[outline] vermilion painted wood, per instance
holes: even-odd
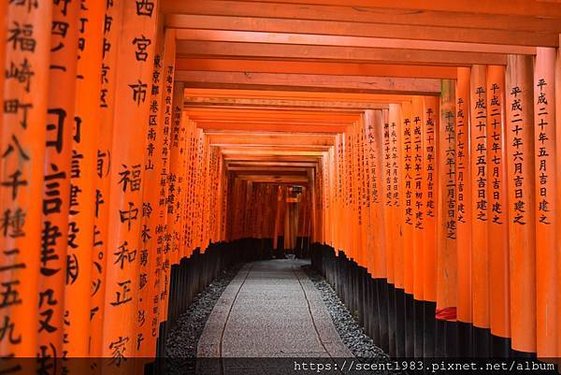
[[[456,207],[456,171],[455,159],[456,153],[455,130],[456,126],[455,82],[445,80],[443,83],[440,107],[439,152],[438,156],[439,162],[439,201],[437,234],[438,238],[437,249],[437,310],[444,310],[452,309],[457,307],[457,291],[458,287],[457,272],[457,229],[456,222],[457,218]]]
[[[534,69],[534,150],[535,159],[536,229],[536,324],[537,354],[542,357],[555,357],[558,351],[557,334],[559,319],[550,311],[559,311],[557,293],[559,277],[556,267],[556,261],[559,256],[559,245],[556,239],[556,227],[558,218],[555,214],[558,207],[556,192],[557,187],[558,167],[557,145],[555,137],[556,109],[554,104],[558,99],[555,92],[555,75],[556,49],[540,48],[536,57]]]
[[[487,76],[486,67],[477,65],[472,67],[470,87],[470,119],[469,123],[470,141],[470,180],[468,180],[471,185],[471,219],[472,226],[471,235],[472,239],[471,260],[472,269],[471,269],[473,324],[480,328],[489,328],[489,313],[490,309],[489,290],[489,271],[488,225],[490,216],[488,189],[489,180],[488,173],[490,163],[487,157],[487,151],[489,147],[489,125],[487,121],[488,105],[486,91]]]
[[[98,332],[90,330],[91,310],[95,306],[92,300],[92,282],[93,260],[97,255],[94,244],[94,233],[95,209],[92,209],[92,203],[96,201],[96,183],[98,178],[96,172],[98,144],[101,116],[101,111],[98,100],[83,100],[83,98],[99,92],[101,88],[101,77],[102,47],[101,43],[85,43],[80,51],[77,63],[77,73],[75,101],[75,117],[80,120],[80,127],[73,126],[76,136],[72,140],[72,150],[78,173],[73,167],[71,179],[72,188],[75,192],[70,210],[70,235],[72,246],[67,247],[68,259],[72,260],[72,265],[78,267],[78,276],[65,286],[65,308],[68,312],[64,329],[67,338],[63,344],[63,348],[69,357],[87,357],[90,353],[90,337]],[[80,9],[80,18],[88,20],[84,27],[80,27],[80,38],[89,41],[101,41],[103,31],[101,27],[105,9],[104,3],[88,1]]]
[[[471,126],[473,105],[471,99],[470,68],[458,68],[458,74],[455,99],[456,105],[456,142],[457,194],[457,239],[458,277],[458,302],[457,306],[458,320],[465,323],[471,323],[473,318],[472,305],[473,298],[472,287],[472,226],[473,222],[472,207],[472,172],[471,167],[473,155],[470,140],[470,135],[473,131]]]
[[[2,265],[10,268],[0,274],[1,283],[8,283],[19,292],[19,303],[10,303],[0,311],[0,320],[14,326],[12,336],[5,335],[0,342],[0,356],[36,357],[37,351],[38,308],[39,300],[37,285],[39,278],[41,239],[41,220],[42,208],[37,199],[42,196],[43,180],[43,171],[46,133],[45,128],[49,85],[48,81],[49,75],[50,35],[52,15],[52,3],[43,2],[31,11],[16,4],[4,5],[5,17],[4,26],[10,25],[10,29],[2,32],[8,37],[17,32],[16,23],[20,25],[29,24],[33,25],[34,45],[9,41],[4,38],[5,63],[12,62],[18,66],[25,63],[25,58],[34,68],[34,75],[27,90],[27,81],[20,82],[16,79],[6,79],[2,88],[4,101],[11,100],[26,106],[27,110],[20,109],[15,113],[3,113],[0,146],[4,156],[0,168],[0,181],[9,183],[0,188],[0,206],[2,214],[25,221],[25,226],[10,227],[6,234],[1,237],[0,261]],[[35,369],[34,364],[26,364],[22,361],[25,370]],[[6,363],[7,368],[17,364]],[[4,154],[11,146],[12,152]]]
[[[561,27],[555,19],[528,17],[528,13],[516,14],[509,13],[488,15],[484,13],[474,12],[470,9],[467,13],[460,13],[451,10],[423,8],[421,12],[405,12],[397,9],[374,7],[358,7],[308,4],[304,7],[297,4],[263,2],[255,1],[250,2],[213,0],[202,3],[189,3],[173,0],[163,2],[162,11],[167,14],[168,21],[175,23],[182,14],[201,15],[211,15],[233,17],[251,17],[280,18],[294,20],[344,21],[355,23],[379,24],[386,26],[390,32],[395,32],[401,26],[413,26],[418,33],[420,38],[426,38],[425,30],[435,26],[444,28],[436,37],[437,41],[447,37],[447,33],[454,33],[458,29],[466,29],[471,32],[477,32],[480,28],[487,32],[491,30],[524,31],[546,33],[561,33]]]
[[[424,141],[425,163],[426,199],[424,228],[424,250],[423,250],[425,261],[424,267],[423,292],[423,300],[432,302],[436,302],[437,281],[437,233],[437,205],[439,201],[438,190],[437,185],[440,171],[438,163],[438,132],[440,120],[439,113],[439,99],[431,97],[427,97],[423,99],[424,109]]]
[[[363,21],[364,16],[360,17],[360,22],[349,22],[302,19],[281,19],[278,14],[266,18],[256,17],[231,17],[203,15],[169,14],[166,19],[167,27],[187,30],[194,29],[248,31],[274,33],[289,30],[293,33],[384,38],[392,39],[399,38],[412,39],[418,41],[443,41],[457,44],[454,50],[463,50],[460,43],[486,43],[493,45],[557,46],[556,34],[551,28],[542,34],[517,31],[481,30],[473,29],[468,33],[457,27],[444,27],[440,24],[412,25],[400,25],[396,23],[384,23],[382,19],[377,19],[377,23],[367,23]],[[435,49],[439,44],[434,44]]]
[[[261,61],[233,59],[226,60],[220,59],[177,58],[177,66],[179,70],[244,72],[249,70],[258,73],[314,74],[331,75],[364,76],[387,77],[420,78],[446,78],[453,79],[456,75],[456,69],[452,67],[432,66],[391,65],[385,64],[319,62],[309,61],[287,61],[279,64],[273,61],[262,60]]]
[[[111,160],[111,150],[113,139],[113,120],[116,96],[115,91],[117,83],[117,69],[118,49],[123,18],[122,2],[105,8],[104,18],[109,18],[113,20],[111,27],[103,28],[103,41],[112,47],[102,54],[102,66],[100,70],[102,77],[99,95],[99,104],[101,112],[101,118],[97,142],[96,161],[96,179],[95,184],[96,190],[93,251],[92,262],[92,276],[91,321],[90,328],[91,332],[98,332],[103,324],[105,316],[106,275],[108,267],[106,260],[110,253],[107,249],[108,234],[110,230],[109,225],[109,211]],[[101,357],[103,349],[103,333],[91,335],[91,356]]]
[[[534,97],[533,88],[532,59],[520,56],[510,56],[506,72],[506,97],[507,119],[506,126],[509,131],[506,142],[507,148],[507,160],[509,231],[511,311],[511,332],[513,349],[525,352],[536,352],[536,273],[535,194],[534,152],[533,101]]]
[[[414,181],[413,131],[414,111],[412,102],[406,102],[401,105],[400,132],[400,147],[402,151],[400,160],[401,186],[401,193],[400,200],[401,212],[400,223],[401,227],[400,234],[402,237],[402,248],[397,251],[403,254],[403,262],[396,262],[396,266],[399,267],[399,273],[402,273],[403,288],[407,294],[413,294],[414,286],[414,225],[414,194],[415,196]]]
[[[124,3],[123,8],[123,21],[116,64],[115,99],[111,153],[110,191],[108,225],[107,250],[107,266],[102,356],[113,357],[117,349],[134,357],[140,339],[136,324],[138,313],[137,307],[139,282],[140,250],[140,239],[142,207],[142,187],[148,188],[147,181],[140,181],[140,186],[136,185],[138,181],[138,170],[142,174],[141,168],[144,160],[145,138],[149,107],[149,93],[148,84],[151,80],[153,71],[153,59],[148,58],[143,62],[142,54],[138,56],[137,44],[130,42],[137,38],[140,29],[143,36],[153,42],[146,48],[147,57],[154,56],[156,29],[156,12],[152,12],[150,16],[137,13],[136,3]],[[127,135],[128,142],[122,141],[123,134]]]
[[[489,223],[489,240],[490,284],[490,322],[491,332],[498,337],[510,337],[510,285],[509,264],[507,182],[506,167],[508,161],[506,151],[506,138],[508,130],[505,121],[506,110],[505,83],[505,68],[498,66],[489,66],[487,70],[488,136],[488,153],[489,167],[488,174],[489,178],[488,193],[490,206]]]
[[[39,357],[55,356],[62,352],[63,347],[65,304],[65,288],[67,276],[67,260],[69,241],[69,211],[71,203],[70,187],[73,136],[75,136],[75,88],[78,47],[80,6],[76,3],[66,5],[60,4],[53,7],[53,25],[69,25],[67,31],[62,35],[56,26],[51,29],[51,45],[49,82],[57,82],[67,89],[62,93],[57,85],[49,85],[49,96],[47,104],[46,141],[42,206],[41,264],[38,288],[39,300],[38,333],[38,349]],[[80,270],[74,269],[74,273]]]

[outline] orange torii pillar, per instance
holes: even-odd
[[[54,365],[57,357],[64,356],[63,347],[65,304],[65,290],[67,274],[67,245],[75,245],[68,238],[69,209],[72,198],[70,191],[70,174],[73,137],[75,137],[75,116],[74,112],[75,102],[75,90],[78,44],[80,3],[57,3],[53,8],[53,22],[51,30],[51,53],[49,63],[50,75],[49,94],[47,111],[44,176],[42,207],[41,259],[38,289],[39,301],[38,330],[38,371],[42,371]],[[68,273],[70,280],[75,275],[76,269],[71,268]],[[62,93],[60,87],[66,88]]]
[[[413,204],[413,270],[412,295],[408,300],[409,305],[407,310],[408,322],[408,328],[412,333],[407,336],[412,337],[412,350],[411,355],[421,357],[423,354],[423,335],[420,334],[423,330],[420,319],[423,315],[421,302],[424,296],[425,253],[424,255],[426,237],[425,236],[426,229],[425,222],[426,216],[425,211],[427,195],[426,190],[426,169],[424,164],[425,160],[424,139],[424,97],[414,97],[412,101],[411,145],[412,151],[412,182],[413,192],[412,196]]]
[[[70,197],[70,216],[68,246],[68,276],[66,288],[65,306],[66,314],[65,334],[66,338],[63,348],[68,357],[79,357],[96,356],[91,352],[90,335],[99,335],[97,331],[91,331],[91,311],[90,298],[84,297],[92,297],[92,257],[96,255],[94,245],[94,230],[96,191],[96,166],[101,113],[99,99],[95,96],[89,100],[84,100],[94,93],[99,93],[101,88],[102,42],[102,26],[105,9],[105,3],[90,0],[86,0],[80,8],[80,22],[79,49],[77,67],[75,105],[74,128],[72,140],[73,144],[72,155]],[[79,367],[74,371],[85,371],[81,362]],[[69,363],[74,369],[74,361]]]
[[[166,90],[171,90],[172,101],[171,106],[166,107],[166,111],[171,110],[170,164],[168,193],[167,200],[168,228],[171,241],[170,258],[171,265],[177,264],[183,254],[181,239],[183,226],[182,209],[182,205],[181,198],[183,197],[185,173],[185,158],[186,126],[185,121],[177,121],[174,117],[175,106],[179,105],[182,109],[183,101],[183,84],[166,82]]]
[[[489,353],[489,312],[490,308],[489,293],[489,257],[488,238],[489,204],[488,193],[488,164],[487,151],[488,147],[487,100],[486,90],[487,82],[486,66],[474,65],[471,70],[470,95],[470,112],[469,131],[470,145],[469,149],[470,179],[468,183],[471,183],[471,216],[466,219],[471,222],[471,278],[473,333],[473,355],[487,357]],[[461,261],[459,261],[459,268],[461,268]]]
[[[506,73],[506,106],[507,110],[506,133],[508,199],[510,269],[511,317],[512,349],[521,352],[536,352],[536,257],[535,247],[536,243],[534,202],[535,192],[534,135],[533,76],[532,72],[533,62],[531,56],[509,55]]]
[[[423,319],[423,352],[424,356],[429,357],[434,356],[435,342],[435,330],[434,317],[437,289],[437,225],[438,179],[439,174],[438,161],[438,149],[437,149],[439,122],[439,97],[425,97],[423,101],[424,103],[424,129],[423,133],[424,139],[423,143],[424,147],[424,165],[426,186],[425,190],[426,194],[424,217],[424,260],[423,295],[424,304]]]
[[[139,317],[137,307],[139,278],[141,217],[142,213],[142,189],[146,182],[142,177],[142,167],[144,159],[145,139],[150,99],[149,90],[153,69],[157,11],[156,2],[124,2],[123,7],[123,23],[120,35],[119,53],[116,66],[115,97],[113,120],[114,124],[112,135],[109,210],[106,267],[106,284],[102,356],[111,358],[106,363],[113,368],[123,367],[131,368],[131,363],[123,360],[128,357],[134,356],[141,346],[143,336],[137,330],[136,322]],[[128,142],[122,143],[123,134],[127,134]]]
[[[385,205],[386,209],[385,217],[386,225],[386,238],[391,238],[386,254],[388,286],[388,297],[389,355],[398,355],[399,342],[397,342],[396,334],[398,323],[394,313],[397,291],[403,288],[403,245],[401,214],[404,207],[402,203],[403,192],[401,183],[402,177],[400,171],[400,161],[403,150],[400,145],[402,136],[401,131],[401,105],[397,104],[389,104],[387,135],[389,139],[384,141],[384,146],[386,166],[386,179],[387,188]],[[383,136],[386,138],[386,128]]]
[[[106,264],[106,259],[111,254],[107,246],[107,240],[110,229],[108,224],[109,216],[110,183],[112,159],[111,149],[113,140],[113,117],[115,108],[117,72],[117,55],[122,25],[123,2],[106,2],[103,27],[102,58],[100,73],[99,105],[101,112],[101,120],[99,128],[99,136],[97,140],[96,163],[95,198],[94,209],[95,215],[93,232],[92,281],[90,331],[90,356],[99,358],[102,356],[103,336],[98,329],[102,326],[105,314],[106,272],[109,264]]]
[[[561,67],[561,49],[557,48],[557,57],[555,67],[555,95],[556,97],[554,109],[558,115],[555,118],[555,122],[554,124],[556,135],[555,139],[556,145],[561,145]],[[557,357],[561,357],[561,324],[558,323],[557,330]],[[561,256],[557,255],[557,278],[556,285],[560,285],[561,281]],[[561,181],[557,181],[555,196],[558,205],[561,204]],[[557,287],[557,316],[561,316],[561,288]],[[557,236],[556,243],[560,243],[561,239],[560,235],[561,231],[561,220],[556,220]],[[557,154],[555,159],[557,166],[561,161],[561,157]]]
[[[400,165],[402,193],[401,198],[402,214],[400,218],[403,248],[398,250],[402,255],[404,261],[396,264],[402,274],[403,288],[396,295],[395,313],[397,321],[397,350],[398,356],[412,356],[414,352],[414,333],[412,327],[412,309],[414,286],[414,215],[414,177],[413,136],[414,118],[412,101],[402,103],[401,132],[401,140],[400,147],[402,151]]]
[[[164,59],[164,65],[162,68],[161,89],[163,97],[161,103],[161,108],[162,116],[160,128],[161,140],[162,144],[161,149],[161,175],[159,179],[158,204],[156,208],[161,225],[157,231],[157,240],[158,244],[157,251],[161,253],[158,269],[156,292],[159,296],[159,303],[157,324],[152,323],[153,329],[159,324],[158,334],[160,340],[164,340],[166,336],[165,324],[161,324],[167,320],[167,311],[169,300],[169,286],[171,278],[171,247],[170,224],[168,214],[168,196],[170,187],[171,161],[171,147],[173,104],[173,98],[175,67],[175,32],[172,30],[167,30],[165,34]],[[157,353],[157,355],[163,355],[166,353]]]
[[[508,339],[510,335],[510,303],[509,268],[507,184],[506,165],[508,161],[506,153],[506,144],[507,128],[505,122],[505,66],[487,66],[487,119],[488,185],[489,225],[488,232],[489,266],[492,271],[489,275],[490,323],[492,338],[491,355],[495,357],[503,357],[507,355],[510,349]]]
[[[140,234],[140,242],[142,246],[140,253],[139,298],[138,304],[139,316],[137,324],[143,338],[138,355],[147,358],[153,358],[156,353],[156,341],[158,337],[160,321],[165,320],[163,309],[164,301],[167,297],[162,298],[161,292],[167,289],[164,285],[163,268],[165,257],[165,236],[168,223],[165,206],[166,186],[169,161],[169,150],[163,151],[169,141],[164,134],[169,134],[170,129],[169,122],[170,114],[165,112],[166,108],[166,100],[168,82],[173,80],[175,57],[175,35],[173,31],[167,30],[164,37],[161,32],[158,36],[158,44],[156,53],[154,57],[154,68],[152,76],[150,109],[146,130],[146,142],[143,171],[145,181],[156,181],[156,186],[143,190],[142,217],[142,226]]]
[[[35,357],[37,353],[37,322],[39,297],[37,293],[41,251],[41,222],[42,206],[37,203],[37,197],[42,197],[44,155],[45,151],[49,66],[51,44],[50,39],[52,12],[52,2],[42,2],[30,7],[24,3],[12,2],[7,5],[3,4],[7,30],[2,48],[6,53],[2,73],[4,77],[2,126],[0,130],[0,205],[1,209],[0,230],[0,268],[1,292],[4,297],[0,303],[0,328],[4,333],[0,342],[0,357]],[[0,371],[21,370],[33,372],[36,364],[29,361],[4,360],[0,365]],[[27,72],[21,81],[16,71],[20,70]]]
[[[470,135],[472,130],[470,126],[471,112],[471,99],[470,90],[471,68],[458,68],[457,73],[456,98],[456,169],[457,203],[456,207],[457,223],[458,298],[457,305],[458,333],[460,342],[466,355],[471,355],[472,323],[472,282],[471,278],[472,258],[472,194],[471,162]]]
[[[457,214],[456,210],[457,200],[457,194],[456,179],[457,175],[456,154],[456,129],[455,86],[454,81],[442,80],[442,86],[440,110],[439,149],[438,155],[439,169],[439,189],[437,240],[437,308],[436,312],[437,328],[436,357],[445,354],[454,356],[457,351],[456,315],[458,282],[457,277]]]
[[[557,214],[558,202],[556,192],[558,181],[560,160],[558,159],[555,123],[556,123],[555,102],[559,100],[555,91],[556,50],[552,48],[538,48],[534,69],[534,122],[535,188],[536,262],[536,317],[537,321],[536,332],[537,345],[536,350],[538,356],[542,358],[552,358],[557,356],[558,350],[557,335],[560,315],[552,312],[559,312],[559,305],[561,301],[557,300],[560,278],[557,268],[557,258],[561,257],[556,223],[559,219]]]
[[[386,122],[382,110],[375,111],[367,110],[365,114],[365,121],[363,131],[365,135],[363,139],[364,157],[364,167],[366,171],[365,202],[366,207],[367,231],[365,246],[372,252],[370,256],[372,260],[370,267],[371,276],[374,280],[371,286],[371,294],[378,304],[372,307],[374,311],[374,315],[370,323],[372,327],[370,331],[374,333],[374,339],[382,346],[388,347],[388,329],[387,325],[388,317],[386,277],[387,279],[387,264],[386,253],[388,244],[384,228],[385,210],[383,192],[383,177],[385,161],[384,144],[385,126]]]

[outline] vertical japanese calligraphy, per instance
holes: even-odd
[[[1,282],[0,323],[0,356],[35,357],[37,353],[38,309],[39,297],[37,288],[41,264],[41,227],[42,205],[37,204],[37,197],[42,196],[43,184],[43,165],[45,155],[49,66],[48,62],[51,48],[50,35],[53,8],[51,2],[43,2],[30,7],[14,2],[7,4],[5,23],[7,30],[2,48],[6,51],[2,74],[7,73],[4,78],[2,128],[0,132],[0,191],[1,222],[0,277]],[[29,364],[12,361],[4,361],[0,366],[1,371],[16,371]]]
[[[99,137],[98,125],[102,119],[98,100],[82,100],[83,97],[99,92],[101,84],[102,31],[101,27],[105,10],[104,3],[90,1],[81,1],[79,20],[78,58],[76,76],[75,114],[72,123],[72,150],[70,172],[71,179],[69,212],[70,218],[68,235],[66,287],[65,292],[65,330],[66,338],[63,348],[69,357],[87,357],[90,352],[90,319],[91,307],[89,301],[92,278],[92,258],[94,254],[94,226],[96,194],[96,181],[97,141]]]
[[[103,356],[111,358],[109,364],[116,367],[125,366],[127,357],[134,356],[142,342],[141,332],[137,331],[138,310],[136,309],[139,297],[137,292],[140,282],[141,243],[140,238],[142,215],[142,191],[144,184],[142,167],[144,158],[145,142],[150,100],[148,85],[151,80],[153,72],[156,26],[156,11],[136,2],[124,2],[123,7],[123,24],[119,38],[119,54],[116,62],[117,72],[115,84],[115,97],[121,99],[114,102],[113,117],[113,142],[111,146],[112,167],[110,171],[110,192],[108,225],[110,229],[107,239],[106,278],[106,288],[103,333]],[[125,133],[130,142],[124,144],[120,138]],[[145,41],[138,44],[139,38]]]
[[[508,57],[506,76],[507,137],[506,138],[508,186],[508,195],[511,301],[512,305],[511,316],[512,347],[516,350],[531,352],[536,350],[536,331],[534,322],[536,318],[536,277],[534,205],[534,163],[533,90],[532,61],[530,57],[513,55]]]
[[[437,318],[441,317],[445,320],[455,320],[455,311],[457,304],[457,226],[456,197],[457,192],[456,183],[457,166],[456,161],[456,126],[455,85],[453,81],[443,80],[440,108],[439,151],[439,191],[438,228],[437,263],[439,264],[437,278]]]
[[[491,331],[494,335],[504,338],[510,336],[510,319],[509,262],[507,204],[507,184],[506,167],[507,160],[506,150],[505,97],[505,68],[500,66],[489,66],[487,72],[487,98],[488,108],[487,112],[488,142],[488,188],[489,210],[489,226],[488,231],[489,263],[492,270],[489,275],[490,291],[490,323]]]
[[[487,78],[486,66],[474,65],[471,70],[470,126],[469,130],[470,148],[470,159],[471,207],[471,246],[471,268],[473,325],[480,328],[489,328],[489,295],[488,226],[488,161],[487,157],[488,143],[488,132],[487,115],[488,107],[486,90]],[[482,341],[476,344],[483,347]],[[487,350],[483,348],[479,350]]]
[[[558,202],[555,193],[559,168],[554,167],[558,161],[557,156],[557,146],[555,136],[555,128],[556,116],[553,104],[557,100],[554,86],[556,53],[555,49],[539,48],[536,57],[534,71],[534,125],[535,189],[536,257],[536,266],[538,271],[536,275],[536,317],[537,321],[536,334],[538,355],[545,357],[555,357],[557,352],[556,336],[558,321],[555,314],[549,312],[558,310],[558,303],[556,295],[559,284],[559,277],[554,260],[559,256],[559,244],[557,240],[556,222],[558,218],[552,213],[556,211]]]

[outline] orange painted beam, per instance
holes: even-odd
[[[236,131],[248,131],[252,130],[256,131],[275,132],[290,132],[301,133],[305,132],[314,133],[318,133],[335,134],[340,133],[346,130],[347,125],[343,124],[328,124],[322,125],[318,124],[298,123],[279,124],[265,122],[259,123],[235,122],[210,122],[208,123],[199,123],[198,127],[205,130],[209,130],[224,129]]]
[[[281,64],[273,61],[264,60],[220,59],[208,59],[186,58],[178,57],[177,62],[178,70],[243,72],[250,71],[258,73],[314,74],[325,75],[365,76],[384,77],[423,78],[443,78],[454,79],[456,75],[456,68],[443,66],[424,66],[376,64],[360,63],[340,63],[305,61],[286,61]]]
[[[435,51],[427,54],[426,51],[398,49],[318,46],[253,43],[203,41],[178,41],[178,56],[195,58],[239,58],[291,60],[326,60],[334,62],[379,62],[387,64],[410,64],[414,65],[421,64],[452,66],[468,66],[472,64],[487,64],[506,65],[506,56],[502,54],[491,54],[455,51]]]
[[[289,28],[281,32],[234,31],[228,30],[185,29],[177,28],[177,36],[179,40],[191,40],[215,42],[234,42],[293,45],[336,46],[344,47],[379,48],[404,50],[441,51],[458,51],[476,53],[507,54],[505,53],[535,55],[537,49],[531,46],[509,45],[482,43],[448,42],[444,41],[399,39],[395,36],[391,38],[378,38],[359,36],[346,36],[317,34],[310,31],[301,34],[293,32],[286,32]],[[550,39],[555,47],[555,37]]]
[[[483,0],[478,3],[478,12],[493,15],[497,14],[502,15],[509,15],[532,16],[548,18],[561,18],[561,9],[553,3],[521,0],[514,0],[510,1],[504,0],[497,1],[489,0]],[[473,13],[473,3],[469,0],[459,0],[452,3],[445,0],[438,0],[428,3],[423,0],[406,0],[398,2],[390,0],[377,0],[376,7],[391,10],[414,10],[445,11],[459,13]],[[347,7],[362,7],[369,8],[373,4],[368,0],[305,0],[305,4],[320,5],[331,5]],[[244,0],[250,2],[275,3],[277,0]],[[302,4],[302,0],[285,0],[284,3],[291,4]]]
[[[425,2],[422,12],[409,12],[401,10],[378,7],[373,7],[371,3],[367,6],[361,7],[308,4],[304,6],[291,3],[274,3],[255,0],[250,2],[238,1],[208,0],[204,2],[185,2],[184,1],[167,1],[162,4],[162,11],[168,15],[168,19],[172,19],[178,15],[207,15],[224,16],[237,18],[244,17],[283,18],[293,20],[343,21],[357,23],[366,23],[387,25],[391,29],[393,25],[420,26],[422,31],[427,25],[443,27],[450,29],[470,29],[522,31],[545,33],[561,33],[561,27],[558,21],[547,17],[539,18],[528,17],[526,13],[519,15],[507,14],[496,14],[492,16],[470,10],[466,13],[460,13],[448,10],[427,9]]]
[[[217,110],[209,108],[199,108],[197,109],[190,109],[186,111],[187,116],[192,120],[196,122],[209,121],[237,121],[241,120],[249,122],[254,121],[272,121],[281,122],[294,120],[297,121],[306,121],[311,123],[324,122],[346,122],[351,123],[359,118],[360,112],[357,111],[356,114],[348,113],[326,113],[322,111],[299,111],[281,112],[270,110],[257,110],[253,111],[247,110],[230,109],[224,110]]]
[[[294,91],[279,91],[257,90],[233,90],[207,89],[187,88],[185,91],[187,101],[189,98],[206,97],[232,99],[263,99],[280,100],[311,101],[326,102],[334,100],[345,103],[349,102],[362,104],[381,103],[389,104],[390,103],[399,103],[410,100],[410,96],[406,95],[379,94],[357,93],[316,92]],[[179,62],[183,58],[177,58]]]
[[[557,34],[551,29],[539,34],[534,32],[493,30],[488,29],[480,30],[473,28],[467,34],[463,29],[456,27],[444,27],[439,23],[429,23],[422,25],[392,24],[377,20],[381,23],[366,23],[360,17],[361,22],[349,22],[302,19],[283,19],[276,16],[263,18],[253,17],[236,17],[203,15],[169,14],[166,18],[166,25],[171,28],[184,29],[204,29],[245,31],[275,33],[284,33],[288,30],[294,33],[305,34],[316,34],[342,36],[352,36],[376,38],[400,38],[410,40],[410,45],[405,48],[420,48],[426,44],[418,41],[437,41],[463,43],[472,43],[466,50],[473,50],[483,47],[477,44],[485,43],[496,46],[486,48],[495,48],[500,45],[521,46],[557,46],[558,41]],[[460,45],[454,50],[463,50]]]
[[[381,93],[401,93],[435,95],[439,93],[439,80],[424,78],[400,78],[378,77],[348,76],[333,76],[284,74],[241,72],[221,72],[179,71],[176,76],[177,80],[185,82],[187,87],[212,88],[237,88],[261,86],[268,89],[275,87],[279,89],[322,90]]]

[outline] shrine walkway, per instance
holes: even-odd
[[[250,263],[244,266],[222,295],[208,320],[198,346],[198,357],[224,357],[229,358],[252,357],[319,357],[348,358],[353,356],[342,342],[336,330],[318,291],[300,268],[308,262],[300,260],[270,260]]]

